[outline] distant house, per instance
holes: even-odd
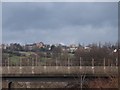
[[[45,43],[44,48],[46,48],[46,50],[50,51],[51,49],[51,45],[47,44],[46,45]]]
[[[90,51],[91,49],[91,47],[86,46],[85,45],[84,50]]]
[[[68,51],[69,47],[65,46],[60,47],[62,48],[62,51]]]
[[[77,50],[78,46],[74,44],[73,44],[69,46],[69,52],[75,52]]]
[[[7,44],[2,44],[1,46],[0,44],[0,48],[5,49],[6,49],[10,46]]]
[[[38,42],[40,43],[35,43],[37,48],[44,48],[45,46],[43,42]]]
[[[31,50],[38,49],[46,47],[45,46],[43,42],[39,42],[39,43],[27,44],[24,46],[24,49],[27,50]]]
[[[26,50],[31,50],[29,51],[33,50],[34,47],[33,44],[26,44],[24,48]]]

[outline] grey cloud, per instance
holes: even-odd
[[[42,41],[48,43],[60,42],[67,43],[85,42],[89,42],[106,41],[115,41],[117,38],[117,22],[118,18],[117,3],[95,3],[91,2],[93,3],[3,3],[3,41],[8,42],[16,41],[21,42],[29,42]]]
[[[10,28],[14,30],[19,29],[39,28],[58,28],[63,27],[67,25],[78,25],[91,24],[99,26],[99,24],[101,24],[105,22],[108,22],[113,25],[116,25],[117,15],[117,3],[46,3],[24,3],[6,3],[4,4],[3,5],[3,28]]]
[[[83,26],[69,27],[64,28],[52,31],[50,30],[46,31],[44,30],[40,30],[36,32],[35,30],[26,30],[24,33],[24,35],[22,31],[17,32],[19,31],[12,32],[8,31],[9,35],[4,36],[4,38],[8,38],[13,41],[9,41],[11,42],[20,42],[25,43],[29,42],[29,43],[42,41],[46,43],[59,43],[70,44],[74,43],[78,44],[79,43],[83,43],[88,44],[94,42],[99,42],[97,41],[103,42],[103,43],[107,41],[108,43],[109,41],[112,42],[117,41],[117,28],[105,26],[100,28],[99,29],[94,27],[95,26],[87,25],[87,26]],[[114,33],[113,31],[114,29]],[[111,38],[113,39],[110,39]]]

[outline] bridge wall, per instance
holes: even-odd
[[[110,74],[115,75],[119,74],[118,73],[118,67],[112,66],[114,67],[106,66],[107,67],[101,66],[93,66],[95,67],[89,66],[81,66],[83,67],[75,66],[69,66],[71,67],[63,66],[33,66],[35,67],[29,66],[23,66],[21,67],[17,66],[13,66],[11,67],[2,67],[2,74],[5,75],[66,75],[71,74],[69,75],[79,74],[94,75],[107,75],[105,74],[112,75]]]

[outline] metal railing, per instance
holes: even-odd
[[[107,58],[101,59],[97,59],[97,60],[93,58],[88,60],[85,60],[80,57],[79,60],[69,59],[69,58],[66,60],[62,60],[55,58],[57,59],[46,59],[44,60],[35,58],[37,59],[34,59],[30,58],[32,59],[21,58],[21,56],[19,59],[15,61],[14,59],[14,61],[9,58],[5,60],[3,60],[2,65],[3,66],[118,66],[118,58],[114,59],[110,60],[112,59],[105,59]]]

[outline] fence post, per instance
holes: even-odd
[[[35,64],[34,58],[32,58],[32,74],[34,74],[34,62]]]
[[[106,66],[105,61],[105,57],[103,61],[104,68],[104,72],[105,72]]]
[[[40,60],[40,56],[36,59],[38,59],[38,65],[39,67],[41,63]]]
[[[70,69],[69,62],[69,56],[68,58],[68,73],[70,73]]]
[[[10,73],[9,66],[9,60],[10,60],[8,56],[8,73]]]
[[[80,69],[82,69],[81,62],[82,58],[80,56]]]
[[[29,58],[27,58],[28,64],[29,67],[30,65]]]
[[[68,59],[68,70],[70,68],[69,65],[69,56]]]
[[[92,57],[92,68],[94,68],[94,59]]]
[[[57,58],[56,56],[56,69],[58,69]]]
[[[92,70],[94,74],[94,59],[92,57]]]
[[[118,58],[116,58],[116,69],[118,65]]]
[[[20,62],[20,65],[19,69],[20,71],[20,75],[22,72],[22,68],[21,64],[22,60],[21,62],[21,57],[19,58]]]
[[[36,67],[37,65],[37,53],[36,55]]]
[[[45,60],[44,71],[46,71],[46,53],[45,56]]]

